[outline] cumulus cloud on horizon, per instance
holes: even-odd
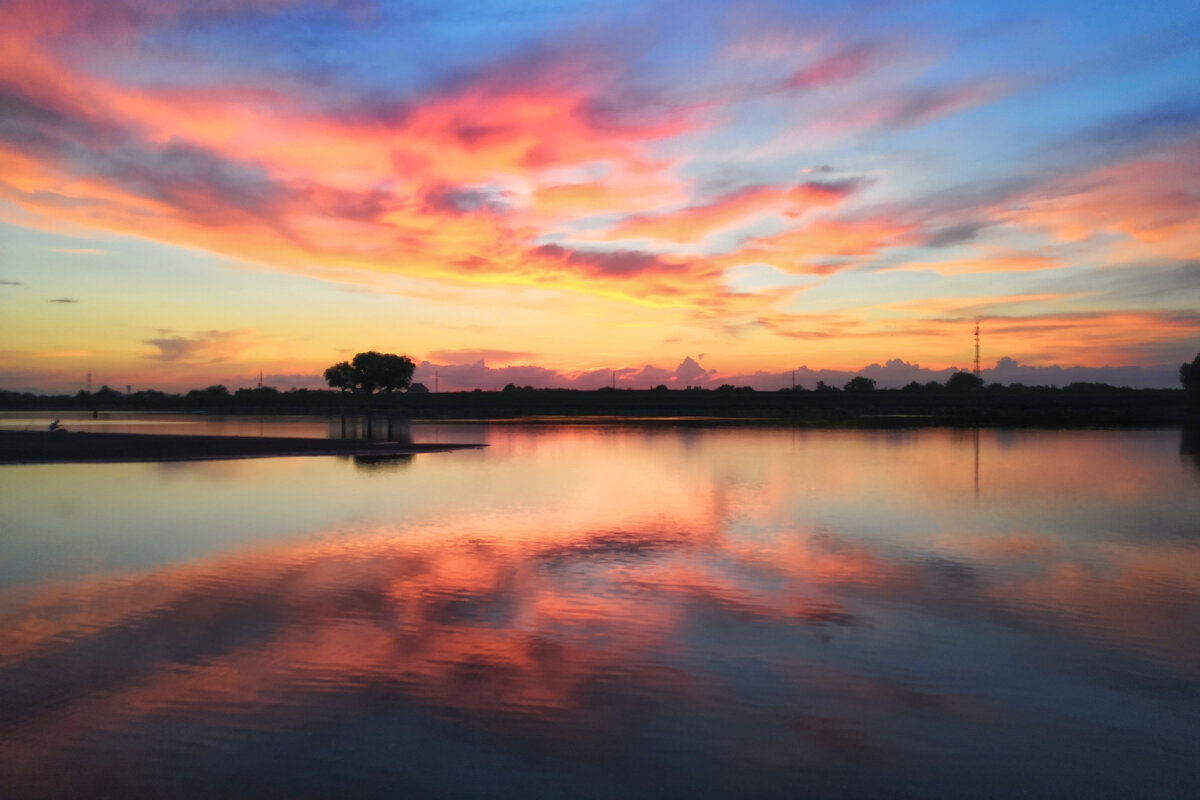
[[[773,391],[791,387],[793,378],[792,370],[775,372],[727,373],[702,367],[697,360],[687,356],[672,369],[649,364],[636,368],[629,367],[569,373],[532,365],[490,367],[482,360],[467,364],[446,364],[423,361],[415,368],[414,381],[433,387],[435,371],[441,391],[497,390],[510,383],[537,388],[563,388],[593,390],[608,386],[631,389],[649,389],[660,384],[680,389],[690,386],[712,389],[725,384],[751,387],[759,391]],[[1009,357],[1001,357],[993,367],[982,369],[981,376],[985,382],[1018,383],[1033,385],[1063,386],[1075,382],[1097,382],[1136,388],[1173,388],[1178,386],[1178,364],[1143,366],[1066,367],[1024,365]],[[813,369],[803,365],[794,371],[796,385],[808,389],[814,389],[819,381],[838,388],[860,375],[875,380],[879,388],[900,388],[910,383],[946,382],[959,368],[932,369],[897,358],[882,363],[873,363],[857,370]]]

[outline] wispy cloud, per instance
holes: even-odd
[[[191,337],[176,335],[150,339],[143,342],[155,349],[147,357],[154,360],[182,364],[199,365],[219,363],[233,358],[255,345],[255,332],[250,330],[236,330],[228,331],[210,330]]]
[[[85,255],[99,255],[106,254],[107,250],[86,248],[49,248],[54,252],[66,254]]]
[[[642,238],[681,243],[697,243],[712,233],[735,225],[759,214],[772,213],[792,217],[800,216],[809,209],[836,205],[855,191],[859,182],[847,180],[838,182],[808,182],[793,187],[755,186],[733,191],[705,204],[689,206],[676,211],[630,216],[600,237],[609,240]]]
[[[1189,143],[1142,155],[1136,160],[1118,163],[1052,179],[1035,187],[1024,196],[1022,204],[1002,213],[1008,222],[1045,230],[1064,242],[1080,242],[1112,234],[1123,236],[1127,244],[1112,246],[1116,256],[1128,259],[1143,258],[1150,254],[1182,259],[1200,258],[1200,197],[1193,188],[1200,184],[1200,144]]]
[[[804,223],[779,234],[753,238],[742,243],[739,248],[713,259],[726,266],[760,263],[775,267],[786,273],[802,273],[825,274],[849,268],[890,248],[907,243],[908,237],[917,229],[916,225],[892,216],[876,216],[839,219],[823,218]]]
[[[48,302],[52,303],[69,304],[79,303],[80,301],[76,298],[64,297],[50,299]]]

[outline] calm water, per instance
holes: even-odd
[[[1193,797],[1200,772],[1200,464],[1181,453],[1179,431],[793,431],[789,429],[413,425],[416,441],[489,442],[487,449],[372,462],[334,457],[155,464],[0,466],[0,794],[13,797],[940,797]],[[329,435],[334,421],[290,420],[287,435]],[[256,421],[187,423],[197,433]]]

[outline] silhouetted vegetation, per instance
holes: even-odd
[[[325,380],[332,388],[364,394],[371,394],[377,391],[388,392],[407,389],[411,382],[415,366],[409,358],[393,354],[382,354],[375,351],[357,353],[350,362],[339,362],[326,369],[324,373]]]
[[[600,388],[594,391],[543,389],[509,383],[499,391],[431,392],[425,384],[411,382],[415,366],[407,357],[370,351],[327,368],[324,376],[334,390],[242,388],[233,391],[219,384],[174,395],[150,389],[123,394],[104,385],[94,393],[51,396],[0,390],[0,410],[164,411],[268,414],[283,413],[386,415],[389,427],[392,418],[486,418],[598,416],[776,420],[805,425],[1002,425],[1099,426],[1196,424],[1200,402],[1200,356],[1179,368],[1183,390],[1119,388],[1096,382],[1076,382],[1062,388],[984,382],[971,372],[956,372],[945,382],[909,383],[901,389],[879,389],[874,379],[857,375],[841,388],[818,382],[813,392],[799,386],[769,392],[726,383],[714,388],[660,384],[650,389]]]
[[[984,386],[983,380],[978,376],[969,372],[961,371],[953,374],[948,380],[945,387],[948,391],[960,393],[980,391]]]
[[[911,383],[901,389],[843,390],[820,383],[816,391],[795,390],[761,391],[726,384],[713,389],[660,385],[652,389],[604,388],[594,391],[507,386],[503,391],[423,392],[412,386],[404,393],[297,389],[282,391],[271,387],[231,390],[218,385],[174,395],[150,389],[124,395],[107,387],[93,393],[51,396],[0,391],[0,408],[11,410],[144,411],[180,411],[230,413],[378,414],[412,418],[503,418],[547,416],[702,417],[729,419],[779,420],[802,425],[1026,425],[1065,426],[1177,425],[1194,415],[1182,389],[1127,389],[1095,383],[1077,383],[1065,388],[991,384],[985,388],[971,373],[962,373],[975,380],[958,379],[959,391],[937,382]]]
[[[192,390],[187,393],[187,398],[193,401],[217,403],[228,399],[230,395],[229,390],[223,385],[218,384],[207,387],[202,390]]]
[[[1191,363],[1185,363],[1180,365],[1179,376],[1180,382],[1191,404],[1196,408],[1200,408],[1200,352]]]

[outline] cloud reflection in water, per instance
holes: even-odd
[[[1200,553],[1193,540],[1081,541],[1065,532],[996,524],[997,533],[932,528],[923,536],[875,536],[871,516],[836,525],[778,524],[790,499],[765,472],[733,472],[673,523],[649,514],[625,514],[643,525],[555,529],[552,514],[476,516],[462,526],[429,520],[332,529],[303,541],[268,542],[161,567],[41,582],[0,604],[0,737],[5,753],[0,779],[19,796],[252,794],[393,796],[402,791],[449,796],[901,796],[1122,795],[1138,787],[1165,797],[1186,780],[1200,712]],[[849,464],[832,464],[822,480],[854,490]],[[430,463],[419,459],[398,471],[368,475],[406,480]],[[938,461],[927,452],[911,453],[917,472]],[[686,446],[693,459],[708,445],[703,437]],[[576,498],[577,510],[599,507],[594,498]]]

